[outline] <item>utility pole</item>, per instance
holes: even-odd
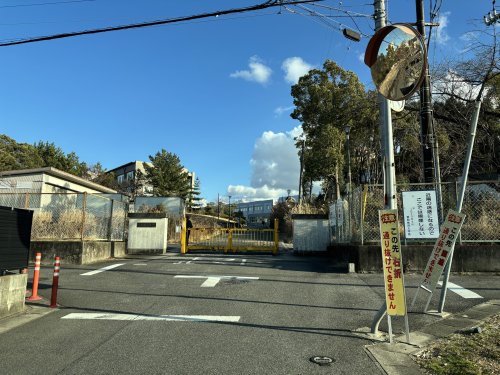
[[[428,58],[424,63],[424,78],[421,85],[420,92],[420,115],[421,137],[423,165],[424,178],[424,182],[429,183],[435,183],[435,190],[437,194],[437,198],[439,218],[441,223],[443,219],[443,214],[442,195],[440,169],[438,141],[436,135],[434,126],[432,105],[431,100],[430,77],[428,63]],[[425,30],[424,7],[423,0],[416,0],[416,4],[417,30],[421,35],[425,44],[426,36]]]
[[[304,156],[305,144],[305,140],[302,140],[301,145],[302,145],[300,155],[300,166],[299,177],[298,202],[299,206],[301,204],[302,192],[302,186],[303,170]]]
[[[434,182],[435,177],[434,158],[434,153],[435,141],[432,120],[432,113],[430,93],[430,78],[427,60],[424,63],[424,78],[420,90],[420,117],[421,139],[423,162],[423,166],[424,182],[430,183]],[[425,30],[424,9],[424,5],[423,0],[416,0],[416,7],[417,29],[425,42],[426,36]]]

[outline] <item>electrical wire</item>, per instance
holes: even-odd
[[[93,2],[97,1],[95,0],[68,0],[66,1],[60,1],[41,3],[24,4],[12,5],[4,5],[0,6],[0,8],[9,8],[28,7],[40,6],[51,5],[68,4],[72,3]]]
[[[333,10],[344,13],[349,17],[360,17],[369,18],[373,19],[373,15],[366,14],[362,13],[354,12],[335,7],[330,6],[321,4],[314,4],[313,2],[312,6],[324,8],[331,10]]]
[[[295,8],[299,8],[307,12],[309,14],[306,14],[292,10],[287,7],[287,8],[291,13],[295,13],[306,17],[310,16],[314,17],[312,19],[318,22],[320,22],[329,27],[337,31],[342,32],[345,28],[350,29],[350,27],[332,18],[336,16],[327,16],[323,14],[316,11],[310,9],[302,5],[294,5]],[[357,26],[357,31],[362,35],[366,37],[368,35],[364,33]],[[334,25],[330,22],[334,22],[339,25]]]
[[[269,0],[262,3],[251,6],[240,8],[236,8],[194,15],[154,21],[107,27],[103,28],[64,33],[45,36],[34,37],[8,41],[6,42],[0,43],[0,47],[10,46],[37,42],[87,35],[116,31],[162,25],[180,22],[184,22],[211,17],[218,17],[222,15],[255,11],[279,6],[318,2],[324,0]]]

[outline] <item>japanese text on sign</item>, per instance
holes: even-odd
[[[438,235],[438,223],[436,197],[435,191],[411,191],[411,192],[402,192],[403,199],[405,236],[409,239],[436,238]]]
[[[400,238],[399,233],[399,226],[397,218],[397,210],[380,210],[379,215],[382,255],[387,311],[388,315],[397,315],[401,316],[406,315],[406,301],[404,287]]]
[[[453,248],[459,232],[464,220],[465,215],[451,210],[449,210],[445,221],[442,226],[440,234],[436,241],[432,252],[424,272],[424,278],[421,284],[431,291],[434,290],[445,266],[451,251]]]

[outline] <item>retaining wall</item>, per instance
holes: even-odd
[[[453,258],[452,268],[451,272],[491,272],[500,273],[500,245],[496,244],[478,244],[476,245],[456,245]],[[328,253],[333,256],[336,261],[343,262],[354,263],[356,272],[382,272],[382,258],[380,246],[374,245],[336,245],[328,247]],[[405,272],[423,272],[434,247],[430,245],[402,245],[402,251],[403,261]]]
[[[76,264],[80,265],[93,263],[106,260],[112,257],[119,257],[125,255],[125,242],[119,241],[56,241],[32,241],[30,249],[30,259],[34,262],[35,252],[42,252],[42,264],[52,264],[55,256],[60,256],[62,264]]]
[[[27,280],[27,274],[15,274],[11,275],[0,276],[0,318],[12,315],[24,311],[25,303]]]

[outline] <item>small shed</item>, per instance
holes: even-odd
[[[296,252],[302,253],[325,252],[330,244],[331,242],[331,235],[328,215],[316,214],[292,214],[293,226],[293,251]]]

